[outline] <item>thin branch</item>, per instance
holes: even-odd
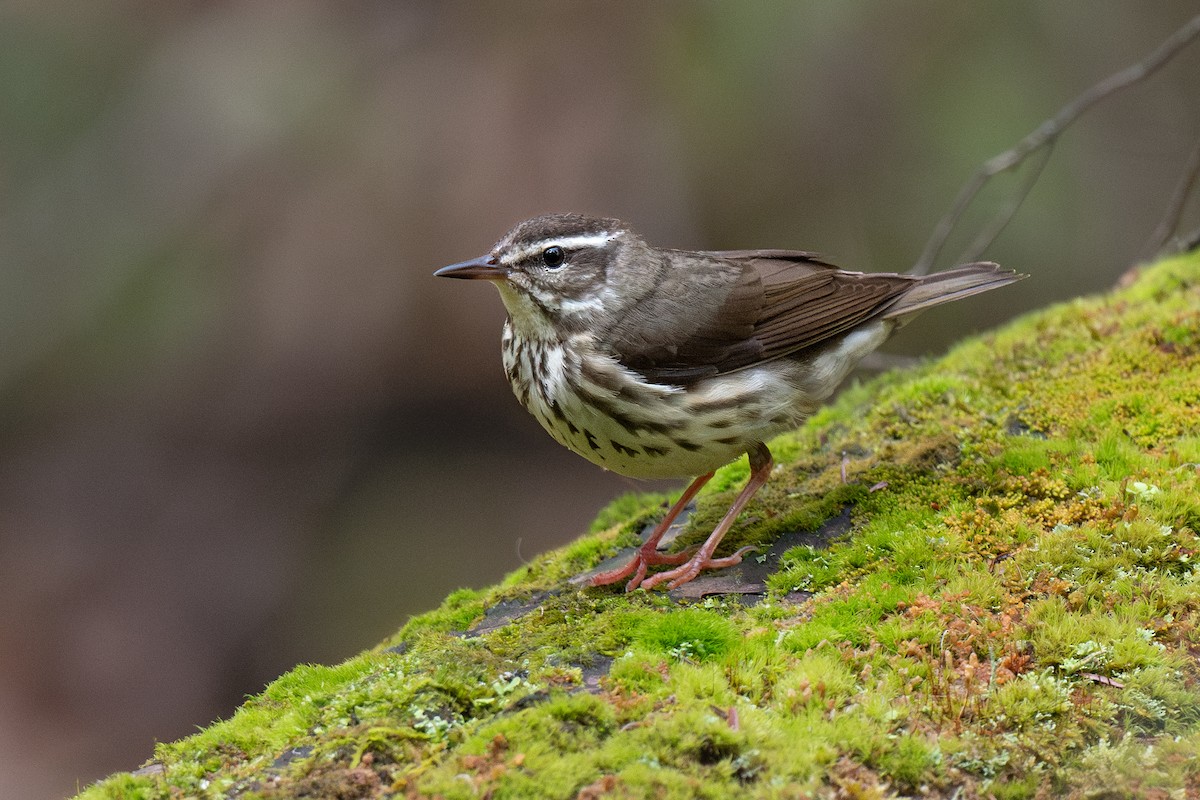
[[[957,262],[971,262],[977,260],[1008,225],[1036,183],[1049,160],[1055,143],[1051,141],[1046,143],[1033,167],[1029,170],[1017,191],[1005,206],[959,258]]]
[[[965,184],[947,214],[940,220],[920,257],[912,270],[913,274],[926,274],[940,253],[947,239],[969,205],[988,180],[995,175],[1016,167],[1033,152],[1053,142],[1084,112],[1101,100],[1118,91],[1143,80],[1158,70],[1200,34],[1200,14],[1192,19],[1169,37],[1144,59],[1106,78],[1085,91],[1061,109],[1056,115],[1045,121],[1013,147],[986,161]]]
[[[1190,252],[1200,247],[1200,229],[1196,229],[1189,234],[1178,238],[1178,251],[1184,253]]]
[[[1180,243],[1180,253],[1190,253],[1200,246],[1200,228],[1197,228],[1186,236],[1181,236],[1178,240]]]
[[[1150,257],[1163,254],[1172,235],[1178,228],[1186,204],[1200,174],[1200,137],[1198,137],[1186,163],[1182,178],[1171,197],[1164,217],[1151,236],[1147,248]]]

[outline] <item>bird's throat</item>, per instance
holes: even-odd
[[[526,341],[559,342],[562,338],[562,333],[554,324],[547,307],[529,294],[505,282],[498,282],[496,285],[509,315],[509,324],[517,338]]]

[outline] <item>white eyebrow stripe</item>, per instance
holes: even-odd
[[[565,250],[570,250],[588,247],[604,247],[618,235],[614,232],[602,232],[604,233],[571,236],[567,237],[549,237],[533,244],[528,245],[520,250],[507,252],[501,258],[501,263],[511,264],[542,252],[546,248],[557,245]]]

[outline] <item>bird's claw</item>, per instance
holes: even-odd
[[[746,546],[727,557],[717,558],[704,557],[698,554],[677,568],[659,573],[640,581],[640,587],[648,591],[661,583],[667,582],[667,590],[672,590],[694,579],[704,569],[719,569],[739,564],[747,553],[758,550],[756,546]]]
[[[587,584],[594,587],[616,583],[631,574],[635,575],[626,586],[626,592],[632,592],[642,581],[650,565],[677,565],[685,563],[700,549],[696,546],[675,554],[661,553],[655,548],[642,545],[635,553],[629,562],[621,567],[593,575]]]

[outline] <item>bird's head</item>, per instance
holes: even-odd
[[[433,274],[442,277],[490,280],[497,285],[515,329],[526,338],[562,338],[575,332],[606,327],[603,322],[623,313],[625,309],[651,289],[646,262],[655,260],[655,253],[621,221],[570,214],[553,214],[522,221],[500,239],[486,256],[441,268]]]

